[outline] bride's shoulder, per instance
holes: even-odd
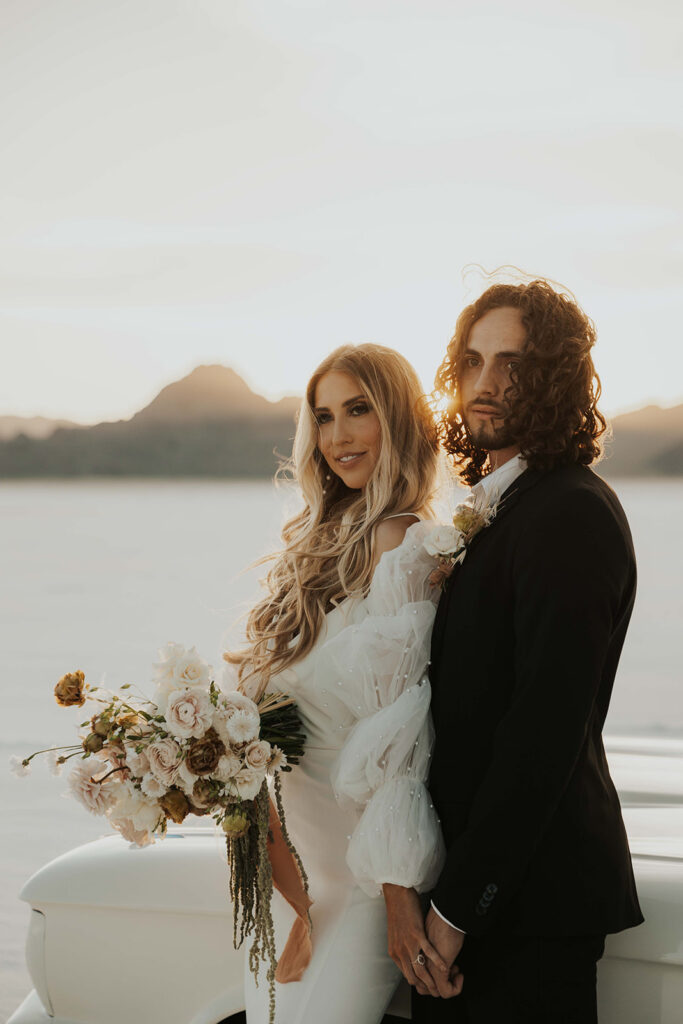
[[[409,512],[401,514],[389,516],[380,521],[375,530],[375,565],[383,554],[401,545],[409,528],[421,519],[416,513]]]

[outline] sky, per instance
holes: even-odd
[[[372,341],[395,347],[412,361],[428,389],[461,308],[486,286],[482,272],[506,263],[565,284],[598,325],[595,360],[603,382],[603,405],[610,414],[652,402],[668,406],[683,401],[683,189],[683,26],[676,2],[502,0],[137,0],[2,0],[0,7],[0,414],[60,416],[82,422],[126,418],[198,364],[220,362],[237,369],[253,389],[273,399],[302,391],[314,366],[339,343]]]

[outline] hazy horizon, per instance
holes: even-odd
[[[679,4],[659,0],[645,7],[634,0],[579,0],[561,10],[538,0],[492,0],[485,7],[445,0],[281,0],[214,0],[170,5],[161,0],[108,5],[79,0],[6,0],[0,11],[1,153],[0,315],[3,358],[0,414],[68,418],[84,424],[128,418],[198,364],[223,363],[269,399],[302,392],[313,366],[339,343],[372,341],[396,348],[410,359],[428,391],[459,312],[483,282],[469,267],[511,264],[569,287],[598,327],[596,364],[603,383],[603,406],[610,415],[651,404],[668,405],[683,402],[681,190],[683,71],[678,50]]]

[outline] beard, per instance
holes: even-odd
[[[465,416],[464,420],[468,435],[472,444],[477,448],[488,451],[496,451],[515,446],[516,440],[504,421],[499,427],[494,427],[494,420],[489,420],[473,423]]]

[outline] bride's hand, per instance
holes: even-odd
[[[388,951],[391,958],[397,965],[406,979],[420,994],[436,997],[440,994],[434,979],[438,974],[442,990],[453,987],[449,977],[449,970],[444,960],[428,940],[425,930],[424,917],[418,895],[414,889],[384,882],[383,890],[387,911],[388,937]],[[424,953],[425,965],[416,962],[419,952]]]

